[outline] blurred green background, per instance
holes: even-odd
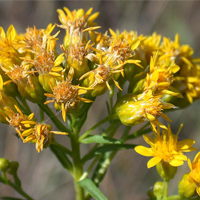
[[[14,25],[18,33],[23,33],[28,26],[31,27],[35,25],[38,28],[45,28],[50,23],[59,23],[56,10],[65,6],[72,10],[82,8],[86,10],[91,7],[95,8],[93,12],[100,11],[100,15],[97,20],[98,24],[102,26],[101,31],[104,32],[109,28],[129,31],[133,30],[141,34],[147,35],[156,32],[162,35],[173,39],[176,33],[180,33],[180,40],[182,44],[189,44],[195,51],[195,57],[200,57],[200,1],[161,1],[105,1],[97,0],[95,1],[0,1],[0,24],[6,31],[10,24]],[[38,155],[33,144],[23,144],[22,141],[14,136],[14,130],[6,125],[0,124],[0,157],[4,157],[10,160],[14,160],[20,162],[19,175],[21,177],[24,190],[36,200],[52,200],[56,199],[65,200],[74,200],[74,191],[72,179],[67,172],[63,169],[49,149],[46,149]],[[142,200],[147,199],[147,192],[157,180],[161,180],[157,174],[155,168],[147,169],[146,164],[148,159],[137,154],[132,149],[119,152],[109,168],[106,176],[101,185],[102,190],[109,200]],[[196,140],[196,147],[200,148],[200,119],[199,115],[200,111],[200,102],[196,101],[194,104],[183,110],[177,110],[168,114],[172,121],[172,130],[176,133],[181,122],[183,122],[184,126],[180,135],[181,140],[189,137]],[[96,99],[89,113],[88,119],[82,131],[83,132],[89,128],[106,115],[105,100],[109,94],[106,94]],[[170,194],[177,194],[177,185],[184,173],[190,172],[186,162],[185,165],[180,167],[175,178],[170,184]],[[9,196],[20,197],[14,190],[7,186],[0,184],[0,197],[5,196]],[[56,138],[58,142],[69,145],[67,137],[60,136]],[[40,110],[34,105],[30,104],[37,116]],[[82,147],[82,156],[90,147],[84,145]],[[141,137],[133,143],[141,144],[145,144]],[[62,38],[65,32],[61,29],[60,37]],[[195,153],[190,153],[189,157],[193,159]],[[102,127],[94,133],[98,134]],[[51,123],[48,117],[46,123]],[[53,110],[54,105],[50,105]],[[137,129],[137,126],[131,130]],[[120,136],[120,130],[117,135]],[[57,114],[60,118],[60,113]]]

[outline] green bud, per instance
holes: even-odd
[[[157,182],[154,184],[153,191],[155,195],[156,193],[156,196],[162,196],[163,192],[163,182]]]
[[[4,172],[6,172],[10,167],[10,163],[7,159],[3,158],[0,158],[0,170]]]
[[[190,174],[184,174],[181,181],[179,183],[178,187],[179,193],[182,198],[187,198],[187,199],[192,197],[195,193],[196,189],[196,185],[194,181],[193,181],[189,175]]]
[[[14,161],[10,162],[10,167],[7,172],[10,174],[16,174],[17,171],[19,167],[19,163]]]
[[[121,98],[120,99],[116,104],[114,110],[115,108],[116,113],[118,116],[121,122],[127,126],[131,126],[136,125],[143,122],[144,121],[144,117],[140,115],[141,109],[141,101],[137,101],[137,99],[135,95],[133,94],[128,94],[126,95],[125,95]]]
[[[157,200],[157,199],[156,195],[152,192],[154,191],[149,190],[147,194],[149,196],[150,200]]]
[[[46,92],[52,93],[51,87],[50,86],[50,82],[53,87],[56,86],[56,82],[58,81],[62,81],[62,77],[60,76],[56,77],[49,74],[40,74],[38,79],[43,88]]]
[[[17,84],[18,88],[19,93],[20,91],[21,96],[25,98],[34,103],[40,103],[45,101],[46,97],[44,95],[44,91],[36,76],[30,76],[30,81],[24,80]]]
[[[108,88],[107,87],[106,82],[102,82],[104,83],[99,83],[94,86],[94,89],[90,90],[87,91],[86,96],[87,97],[94,97],[99,96],[103,94],[107,91]],[[82,86],[85,87],[89,87],[94,84],[95,80],[95,75],[92,73],[90,73],[84,80]]]
[[[177,167],[171,166],[169,163],[163,161],[159,162],[156,166],[156,168],[158,173],[164,181],[170,181],[168,180],[173,179],[177,171]]]

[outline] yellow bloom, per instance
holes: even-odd
[[[156,132],[156,126],[158,126],[164,129],[168,128],[163,124],[159,122],[157,118],[161,116],[166,120],[170,122],[171,122],[167,115],[166,115],[162,112],[164,109],[168,109],[175,108],[175,106],[171,104],[162,101],[161,99],[162,95],[153,96],[151,90],[149,90],[148,93],[143,93],[140,95],[136,96],[134,95],[131,99],[129,96],[122,97],[122,103],[121,105],[121,100],[118,101],[120,102],[116,104],[116,111],[118,116],[122,123],[129,126],[131,125],[135,125],[144,121],[145,119],[149,121],[151,124],[153,131]]]
[[[42,102],[45,100],[44,91],[38,80],[38,78],[35,74],[35,71],[31,70],[29,65],[24,62],[22,62],[20,66],[17,65],[9,66],[9,69],[3,68],[2,66],[2,68],[13,82],[17,85],[18,89],[19,93],[20,91],[21,96],[35,103]],[[9,80],[8,83],[10,82]]]
[[[53,134],[67,135],[68,133],[56,131],[51,131],[51,127],[50,125],[42,124],[38,124],[38,123],[32,128],[28,129],[28,130],[23,132],[22,135],[27,137],[23,140],[24,143],[31,142],[35,143],[36,145],[36,149],[38,152],[38,153],[43,150],[43,147],[48,141],[49,145],[53,140],[54,139]]]
[[[159,127],[157,133],[153,133],[153,138],[147,135],[143,136],[144,140],[152,147],[148,148],[143,146],[137,146],[135,149],[136,152],[144,156],[150,157],[154,157],[148,161],[147,165],[148,169],[156,165],[160,162],[163,161],[170,164],[172,166],[176,167],[182,165],[187,159],[187,157],[182,153],[184,152],[188,152],[196,150],[196,148],[192,148],[192,146],[195,142],[195,141],[191,139],[187,139],[180,141],[178,141],[178,135],[183,125],[180,126],[178,131],[176,135],[172,133],[170,126],[171,125],[168,125],[168,129],[162,131],[162,134],[160,134],[160,129]]]
[[[175,93],[173,90],[176,90],[171,86],[172,84],[176,79],[173,74],[174,74],[179,71],[180,67],[175,64],[175,63],[165,59],[166,60],[160,60],[158,56],[158,51],[152,58],[151,56],[150,66],[150,70],[146,77],[146,79],[144,83],[144,91],[146,92],[151,89],[154,95],[163,94],[167,94],[181,97],[182,95],[176,91]]]
[[[199,196],[200,196],[200,152],[198,152],[195,157],[192,163],[191,162],[189,158],[188,160],[188,164],[191,171],[190,170],[189,177],[191,178],[192,182],[194,182],[196,185],[196,191]]]
[[[87,99],[81,97],[81,95],[86,93],[87,89],[88,88],[84,88],[77,85],[72,85],[71,83],[73,78],[74,70],[72,67],[68,73],[68,76],[65,81],[64,78],[64,73],[62,77],[63,78],[62,82],[58,82],[56,86],[54,86],[54,87],[50,84],[53,94],[46,93],[45,95],[48,97],[54,98],[53,100],[49,100],[44,103],[46,104],[54,102],[57,109],[61,109],[62,111],[62,116],[64,121],[66,121],[66,114],[67,110],[74,107],[77,102],[83,101],[87,103],[93,102],[91,100]]]
[[[37,123],[33,120],[34,114],[35,113],[32,113],[28,116],[23,114],[21,110],[15,105],[15,108],[17,112],[15,112],[9,108],[7,107],[5,108],[5,112],[7,115],[6,119],[11,127],[12,125],[22,140],[24,140],[24,132],[34,127],[33,126]]]
[[[19,57],[20,57],[20,42],[22,42],[23,37],[20,37],[17,33],[13,25],[10,25],[6,33],[6,35],[2,27],[0,27],[0,63],[4,63],[5,64],[8,62],[14,64],[20,64],[21,60]]]
[[[42,50],[50,51],[54,51],[56,48],[56,42],[57,38],[56,38],[59,33],[59,31],[55,34],[52,36],[50,35],[54,29],[55,27],[55,25],[49,24],[46,29],[38,29],[34,26],[32,29],[31,27],[26,29],[26,33],[24,34],[24,38],[23,43],[21,43],[23,51],[28,52],[34,53],[39,52]]]

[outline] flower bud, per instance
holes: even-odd
[[[157,182],[154,184],[153,191],[156,196],[161,196],[163,193],[163,182]]]
[[[40,83],[45,91],[51,93],[52,91],[50,86],[50,82],[53,87],[56,86],[56,82],[58,81],[62,81],[62,77],[60,76],[56,77],[49,74],[40,74],[38,79]]]
[[[171,166],[169,163],[163,161],[159,162],[156,166],[156,168],[158,173],[164,181],[170,181],[168,180],[173,179],[177,171],[177,167]]]
[[[86,94],[86,96],[93,97],[99,96],[103,94],[107,91],[107,87],[106,82],[101,82],[103,83],[99,83],[95,84],[95,86],[93,86],[94,89],[92,90],[88,90]],[[84,86],[82,87],[91,87],[95,82],[95,75],[94,73],[90,73],[84,80],[82,85]]]
[[[28,83],[27,80],[22,81],[17,84],[19,92],[20,92],[21,96],[25,98],[34,103],[38,103],[45,102],[43,101],[47,98],[44,95],[44,91],[36,76],[30,76],[29,79]]]
[[[143,122],[144,121],[144,117],[140,115],[141,109],[141,101],[137,101],[136,96],[132,94],[127,94],[120,99],[115,106],[115,110],[121,122],[127,126],[132,126]]]
[[[17,171],[19,167],[19,163],[14,161],[13,161],[11,162],[10,163],[10,167],[7,172],[12,175],[12,174],[16,174]]]
[[[178,186],[179,193],[182,198],[187,198],[187,199],[192,197],[195,193],[196,189],[196,185],[195,183],[189,175],[190,174],[184,174],[181,181],[180,182]]]
[[[10,163],[7,159],[3,158],[0,158],[0,170],[4,172],[6,172],[10,167]]]

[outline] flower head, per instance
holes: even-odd
[[[45,95],[48,97],[54,98],[53,100],[49,100],[45,102],[45,104],[53,102],[55,102],[55,104],[57,108],[62,110],[62,116],[64,121],[66,121],[66,113],[69,108],[73,108],[77,102],[80,102],[81,100],[85,102],[92,102],[91,100],[87,99],[81,97],[82,94],[86,93],[87,89],[88,88],[84,88],[77,85],[72,85],[72,83],[71,83],[73,78],[74,70],[72,67],[68,73],[68,76],[65,81],[64,77],[64,73],[62,82],[59,82],[55,87],[51,86],[51,91],[52,89],[53,94],[46,93]]]
[[[157,133],[153,133],[153,137],[146,135],[143,136],[144,140],[152,147],[148,148],[143,146],[137,146],[135,149],[136,152],[144,156],[150,157],[154,157],[148,161],[147,165],[148,169],[156,165],[160,162],[163,161],[170,164],[172,166],[176,167],[182,165],[187,159],[187,157],[182,153],[184,152],[188,152],[196,150],[197,149],[192,147],[192,146],[195,142],[195,141],[191,139],[187,139],[180,141],[178,141],[178,135],[183,125],[180,126],[178,131],[176,135],[172,133],[170,126],[171,125],[168,125],[168,129],[162,131],[162,135],[160,132],[160,128],[159,127]]]
[[[200,152],[198,152],[195,157],[192,163],[191,163],[190,159],[188,159],[188,163],[190,170],[191,170],[189,174],[188,174],[192,181],[193,182],[196,184],[196,191],[199,196],[200,196]]]

